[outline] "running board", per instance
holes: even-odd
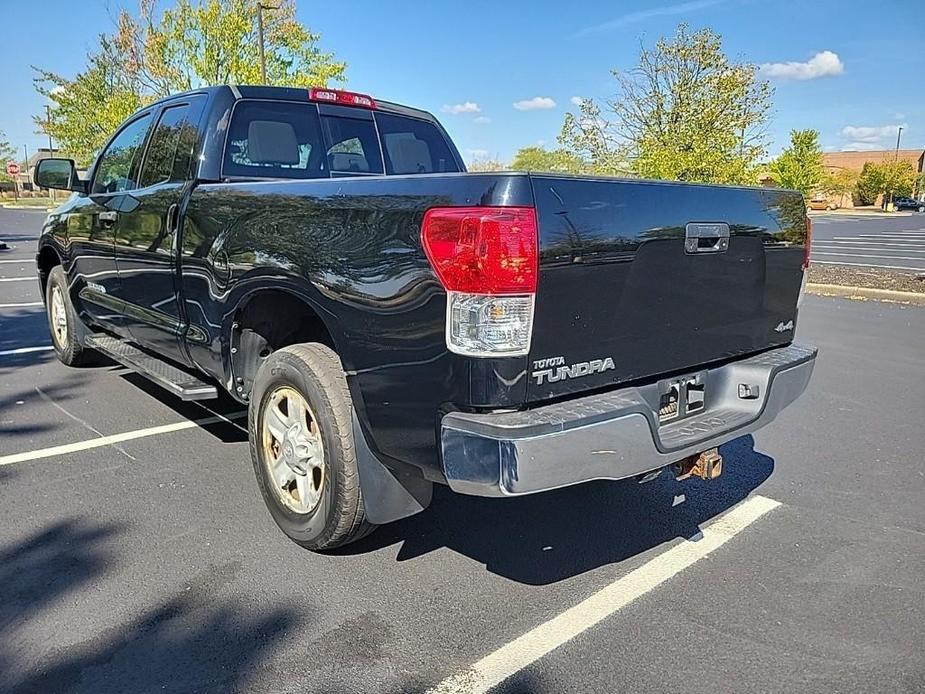
[[[143,351],[123,340],[105,335],[96,334],[86,337],[86,347],[98,351],[150,380],[185,401],[211,399],[218,398],[217,388],[201,380],[195,376],[152,355]]]

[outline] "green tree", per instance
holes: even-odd
[[[858,179],[858,172],[850,169],[841,168],[826,173],[822,182],[822,188],[827,195],[831,197],[841,197],[853,194],[856,190]]]
[[[228,83],[241,84],[261,84],[261,78],[257,26],[257,3],[253,0],[178,0],[173,8],[158,11],[156,0],[142,0],[139,20],[135,20],[125,11],[121,12],[116,41],[125,56],[127,69],[136,74],[149,92],[159,96],[204,86]],[[323,52],[319,47],[320,35],[312,32],[296,19],[296,4],[294,0],[281,0],[263,12],[267,83],[288,86],[326,86],[329,82],[345,80],[346,63],[335,60],[333,54]]]
[[[7,182],[11,181],[12,179],[6,172],[6,163],[15,159],[16,153],[15,149],[10,144],[6,137],[4,132],[0,131],[0,181]]]
[[[511,165],[511,169],[516,170],[544,172],[575,173],[583,173],[587,167],[580,157],[570,152],[561,149],[549,150],[539,146],[532,146],[520,149],[516,154]]]
[[[178,0],[173,7],[160,11],[155,0],[141,0],[138,19],[122,10],[113,36],[101,35],[99,50],[89,55],[86,67],[72,79],[42,68],[34,68],[36,90],[50,101],[50,117],[43,114],[33,117],[41,132],[51,134],[64,152],[86,166],[120,123],[146,102],[176,92],[215,84],[257,84],[261,83],[257,31],[257,3],[252,0]],[[264,10],[264,35],[268,83],[295,86],[322,86],[345,79],[345,64],[319,48],[319,37],[295,19],[295,0],[279,0],[277,9]]]
[[[615,131],[614,124],[603,118],[600,107],[591,99],[583,99],[580,104],[578,114],[567,113],[557,141],[568,154],[584,162],[588,172],[606,175],[626,175],[632,173],[631,166],[628,160],[629,148],[619,137]]]
[[[794,130],[790,132],[791,144],[769,166],[770,175],[778,186],[801,191],[806,198],[822,187],[825,176],[821,149],[818,140],[818,130]]]
[[[879,195],[911,195],[915,183],[917,172],[910,162],[901,161],[866,162],[858,179],[857,186],[858,197],[863,204],[875,204]]]
[[[771,104],[772,90],[768,83],[759,79],[756,65],[731,62],[722,51],[721,36],[708,29],[691,33],[686,24],[680,24],[673,38],[660,38],[652,49],[642,47],[637,67],[628,71],[612,70],[618,88],[617,95],[606,104],[608,117],[600,118],[601,108],[589,100],[583,101],[579,115],[568,114],[558,140],[569,151],[587,153],[593,170],[607,171],[623,158],[629,159],[634,172],[643,177],[717,183],[756,183],[756,165],[766,152],[765,128]]]
[[[87,166],[98,151],[121,123],[145,102],[139,83],[125,69],[119,50],[111,39],[101,34],[99,51],[90,55],[86,69],[70,79],[49,71],[33,68],[37,74],[34,79],[35,89],[49,100],[51,106],[47,115],[44,113],[33,118],[40,132],[51,135],[63,153],[75,159],[80,166]]]
[[[501,171],[506,169],[504,163],[496,159],[486,158],[481,158],[472,160],[467,166],[467,170],[471,172],[482,172]]]

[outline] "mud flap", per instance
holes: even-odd
[[[379,525],[389,523],[421,512],[429,505],[432,497],[433,483],[425,479],[389,469],[381,463],[370,449],[354,411],[352,418],[360,484],[367,517],[370,522]]]

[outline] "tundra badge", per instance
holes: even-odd
[[[536,380],[537,385],[541,385],[545,382],[550,383],[566,379],[580,377],[615,369],[614,360],[610,357],[565,365],[565,358],[560,356],[532,361],[534,370],[530,376]]]

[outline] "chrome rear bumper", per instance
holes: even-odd
[[[701,372],[706,383],[704,408],[699,412],[659,426],[657,414],[661,381],[516,412],[475,414],[456,412],[445,415],[441,423],[441,447],[443,470],[450,487],[460,493],[482,496],[506,496],[532,493],[597,479],[622,479],[648,472],[757,430],[769,423],[807,388],[817,352],[815,347],[791,345]],[[747,398],[740,396],[740,384],[749,386]]]

